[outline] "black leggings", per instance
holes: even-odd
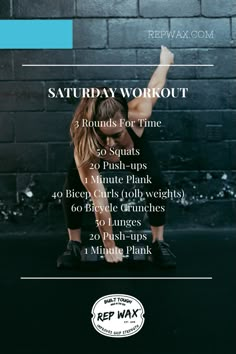
[[[83,208],[84,202],[85,200],[82,198],[66,198],[66,190],[74,190],[79,192],[86,191],[85,187],[82,183],[77,169],[74,160],[73,160],[69,168],[68,172],[63,189],[63,207],[67,228],[72,229],[80,229],[82,225],[82,219],[84,212],[73,212],[70,207],[74,204]],[[159,161],[155,159],[150,159],[150,156],[146,156],[144,159],[141,157],[136,157],[134,162],[139,162],[143,163],[148,159],[149,165],[147,162],[147,169],[137,172],[135,171],[135,175],[142,177],[149,175],[151,178],[152,184],[144,184],[144,191],[150,192],[159,191],[164,192],[166,189],[166,183],[160,170],[159,165]],[[146,204],[151,204],[152,206],[161,207],[163,211],[151,211],[146,214],[148,214],[149,222],[151,226],[160,226],[165,224],[166,210],[166,199],[151,197],[146,197]],[[103,171],[102,167],[99,171]],[[132,162],[134,161],[132,158]],[[134,171],[130,172],[134,173]]]

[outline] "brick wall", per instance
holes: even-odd
[[[0,208],[3,231],[25,230],[29,226],[36,231],[43,226],[46,230],[55,228],[61,220],[61,205],[51,199],[52,192],[61,190],[66,170],[71,157],[68,129],[75,103],[68,100],[51,100],[46,97],[48,87],[107,85],[113,87],[144,87],[154,68],[149,67],[115,68],[91,68],[87,69],[75,67],[53,68],[22,68],[21,63],[132,63],[145,64],[158,63],[161,44],[169,46],[175,54],[175,63],[215,64],[215,67],[170,68],[167,86],[172,87],[189,87],[190,94],[187,100],[176,99],[160,100],[153,112],[153,119],[163,120],[163,128],[148,131],[153,148],[160,156],[163,168],[171,186],[182,186],[187,193],[182,203],[170,205],[169,222],[170,227],[232,226],[234,213],[236,156],[235,76],[236,66],[236,6],[234,0],[200,0],[109,0],[58,0],[54,2],[43,0],[36,2],[28,0],[1,0],[0,19],[63,18],[74,18],[74,50],[0,50]],[[148,31],[187,31],[214,31],[214,38],[157,38],[151,38]]]

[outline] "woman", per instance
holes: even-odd
[[[82,213],[73,212],[70,207],[74,204],[83,209],[83,198],[65,198],[66,190],[74,190],[82,193],[86,191],[91,196],[95,210],[96,219],[105,249],[105,261],[112,263],[122,262],[123,256],[123,250],[117,247],[112,236],[111,215],[108,205],[108,200],[104,195],[106,194],[104,186],[100,178],[100,172],[104,163],[107,165],[121,161],[127,166],[133,162],[147,167],[135,172],[138,176],[149,177],[150,182],[144,185],[145,189],[149,191],[165,190],[165,185],[158,164],[146,140],[144,129],[145,123],[151,116],[153,107],[159,97],[146,97],[142,96],[134,99],[127,103],[124,97],[120,94],[112,95],[110,91],[108,97],[104,94],[96,98],[82,98],[71,124],[70,130],[74,147],[74,159],[69,169],[64,187],[63,204],[69,239],[66,250],[57,260],[58,268],[69,267],[75,267],[80,264],[81,256],[81,227]],[[148,215],[152,233],[152,244],[150,248],[153,261],[164,267],[176,267],[175,257],[163,239],[163,235],[165,220],[165,199],[149,197],[145,200],[155,207],[155,211],[151,210]],[[160,64],[153,74],[147,88],[160,90],[164,87],[169,66],[173,63],[174,56],[166,47],[162,46],[160,57]],[[114,151],[122,153],[120,157]]]

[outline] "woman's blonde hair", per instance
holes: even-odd
[[[128,119],[128,105],[126,99],[119,93],[115,93],[114,97],[112,97],[112,92],[108,88],[98,88],[94,91],[99,90],[100,93],[105,89],[108,94],[108,98],[104,93],[96,98],[89,97],[82,98],[74,114],[70,127],[70,133],[77,157],[80,165],[91,162],[98,156],[97,149],[102,148],[102,142],[93,124],[89,127],[83,124],[83,120],[94,121],[106,121],[114,117],[118,111],[125,119]]]

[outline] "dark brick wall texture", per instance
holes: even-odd
[[[22,68],[21,63],[110,63],[147,64],[158,63],[161,44],[169,46],[175,54],[175,63],[214,64],[214,67],[171,68],[168,77],[167,87],[189,87],[189,96],[187,100],[176,99],[160,100],[153,111],[153,118],[163,121],[163,128],[148,130],[150,141],[161,160],[163,169],[172,187],[183,187],[187,196],[179,203],[171,203],[168,221],[169,227],[226,227],[235,226],[235,209],[236,133],[235,98],[236,47],[236,4],[234,0],[109,0],[59,0],[55,1],[1,0],[0,19],[21,19],[74,18],[74,50],[0,50],[0,204],[2,231],[26,230],[29,225],[35,232],[43,226],[45,230],[55,230],[62,221],[60,201],[53,201],[50,197],[53,191],[60,191],[72,152],[69,143],[69,125],[76,103],[65,100],[51,100],[47,98],[47,87],[86,86],[145,87],[153,69],[149,67],[109,68]],[[214,38],[149,38],[149,31],[214,31]]]

